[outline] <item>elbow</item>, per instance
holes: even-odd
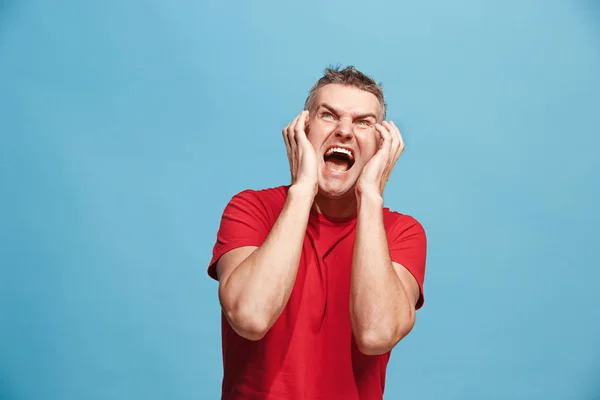
[[[225,316],[230,326],[237,334],[246,339],[252,341],[262,340],[269,330],[271,328],[267,318],[259,313],[248,310],[241,307],[222,307]]]
[[[371,356],[384,354],[392,350],[399,341],[400,340],[390,335],[384,335],[372,332],[374,333],[365,333],[355,337],[356,344],[359,351],[364,354]]]
[[[240,315],[237,316],[232,313],[226,313],[226,317],[231,327],[237,334],[250,341],[259,341],[265,337],[269,329],[268,324],[264,323],[260,318]]]
[[[355,340],[358,350],[365,355],[379,355],[384,354],[390,351],[405,337],[409,334],[413,327],[415,322],[414,318],[406,320],[394,327],[390,327],[386,329],[365,331],[355,334]]]

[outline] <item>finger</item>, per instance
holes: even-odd
[[[376,128],[377,130],[380,134],[382,141],[380,148],[380,152],[381,151],[385,152],[388,156],[390,153],[392,141],[391,143],[391,136],[388,130],[381,124],[376,124]]]
[[[291,149],[288,137],[287,132],[289,125],[289,123],[284,129],[283,127],[282,134],[283,138],[286,148],[287,156],[290,163],[291,163],[292,153],[291,154]]]
[[[301,139],[306,137],[305,129],[308,115],[308,111],[303,111],[297,118],[295,121],[294,126],[294,132],[296,136],[297,140],[301,140]]]
[[[383,178],[383,185],[386,182],[392,169],[396,159],[395,157],[396,155],[397,149],[399,146],[399,141],[397,136],[395,133],[393,128],[389,122],[383,120],[382,125],[387,131],[389,135],[389,145],[388,156],[386,159],[386,161]]]
[[[303,147],[310,144],[308,141],[305,130],[307,119],[308,121],[308,111],[303,111],[299,116],[295,124],[294,128],[294,132],[296,143],[298,147],[299,154],[301,157],[301,152]]]
[[[405,146],[405,144],[403,138],[399,129],[392,120],[391,122],[390,120],[390,125],[392,126],[394,131],[397,136],[399,142],[399,146],[397,150],[395,158],[398,159],[404,150]]]
[[[298,147],[295,138],[294,128],[299,117],[299,115],[287,126],[287,137],[290,144],[291,152],[291,162],[292,170],[295,177],[295,173],[296,174],[298,166]]]
[[[390,133],[392,140],[391,157],[390,161],[395,162],[399,156],[400,152],[401,143],[400,133],[396,126],[393,123],[393,121],[386,121],[383,123]]]
[[[391,157],[394,157],[400,144],[400,142],[397,134],[393,126],[387,121],[383,121],[382,124],[388,131],[390,133],[391,145]]]

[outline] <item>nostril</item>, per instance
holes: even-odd
[[[352,131],[350,130],[337,130],[336,132],[336,136],[341,137],[347,137],[352,135]]]

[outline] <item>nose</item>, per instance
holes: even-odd
[[[353,129],[352,122],[345,119],[341,119],[336,129],[335,136],[341,138],[345,140],[347,140],[351,138],[353,134]]]

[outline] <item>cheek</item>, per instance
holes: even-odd
[[[308,140],[317,151],[324,141],[325,137],[326,137],[324,129],[316,124],[310,124],[305,130]]]
[[[366,160],[367,161],[375,155],[379,147],[377,141],[373,138],[369,138],[369,140],[366,140],[361,143],[362,158]]]
[[[315,151],[316,152],[318,152],[322,144],[322,143],[319,139],[314,133],[309,135],[308,131],[307,133],[307,138],[310,143]]]

